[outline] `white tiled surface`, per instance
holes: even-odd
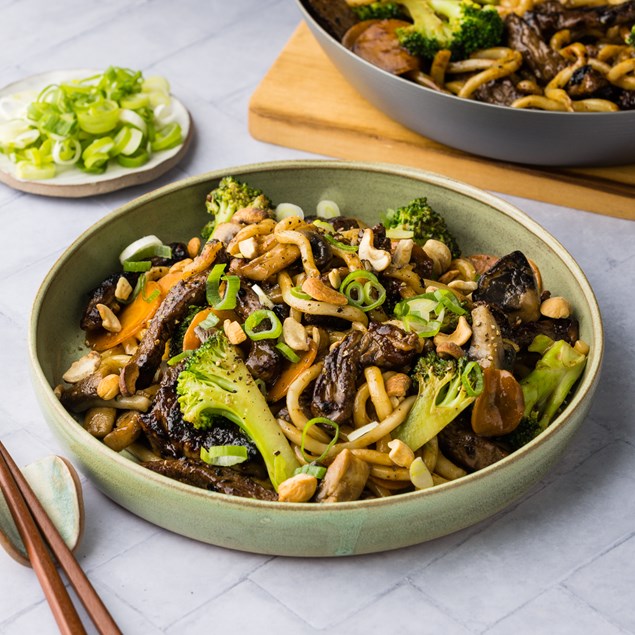
[[[274,558],[234,552],[198,543],[156,528],[114,505],[83,478],[86,507],[86,533],[78,554],[82,564],[126,634],[223,632],[260,633],[394,633],[600,635],[635,633],[635,422],[633,412],[635,342],[631,298],[635,284],[635,223],[506,196],[549,230],[569,249],[585,271],[598,296],[606,324],[607,350],[602,382],[589,418],[556,469],[517,505],[472,528],[426,544],[394,552],[342,559],[313,560]],[[30,196],[0,186],[2,253],[0,260],[0,436],[20,465],[52,453],[62,452],[41,418],[30,387],[26,358],[26,331],[31,302],[39,284],[58,255],[78,235],[107,212],[155,186],[212,169],[267,160],[306,157],[303,153],[256,142],[246,131],[247,100],[300,20],[292,0],[241,0],[234,2],[147,0],[0,0],[0,85],[53,68],[127,66],[165,75],[194,117],[199,135],[187,160],[158,182],[94,199],[60,200]],[[56,633],[56,628],[34,574],[0,552],[0,634]]]

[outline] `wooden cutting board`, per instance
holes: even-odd
[[[412,166],[442,174],[491,191],[528,198],[607,215],[635,220],[635,165],[598,168],[538,168],[485,159],[447,147],[423,137],[398,124],[371,105],[352,88],[325,55],[306,25],[301,23],[251,98],[249,106],[249,131],[258,140],[341,159],[375,161]]]

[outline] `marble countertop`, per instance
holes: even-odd
[[[217,632],[266,633],[372,633],[523,634],[635,633],[635,422],[633,407],[635,342],[629,297],[635,287],[635,223],[515,197],[504,196],[554,234],[578,261],[596,292],[605,322],[607,348],[602,380],[590,415],[555,469],[522,500],[481,524],[432,542],[392,552],[348,558],[311,560],[240,553],[195,542],[153,526],[115,505],[82,477],[86,511],[85,535],[77,555],[125,634]],[[0,438],[22,466],[47,454],[63,452],[42,418],[32,392],[27,362],[27,328],[31,305],[39,284],[58,256],[79,234],[111,210],[156,186],[217,168],[276,159],[308,158],[313,155],[257,142],[247,132],[248,99],[300,21],[299,13],[291,0],[244,0],[228,4],[198,0],[84,0],[0,0],[0,87],[34,73],[60,68],[126,66],[169,77],[174,93],[187,105],[196,123],[197,137],[187,159],[156,182],[92,198],[73,200],[31,196],[0,185],[3,257],[0,261]],[[57,633],[56,626],[34,573],[0,552],[0,634]]]

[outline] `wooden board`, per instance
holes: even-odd
[[[249,131],[258,140],[341,159],[375,161],[412,166],[446,175],[485,189],[612,216],[635,220],[635,165],[597,168],[540,168],[524,166],[481,158],[447,147],[423,137],[398,124],[371,105],[353,89],[328,59],[303,22],[295,32],[251,98],[249,106]]]

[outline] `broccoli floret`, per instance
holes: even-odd
[[[383,12],[395,11],[395,5],[408,15],[413,25],[397,29],[397,36],[401,44],[411,53],[431,60],[440,49],[450,49],[455,59],[463,58],[477,50],[497,45],[501,42],[504,29],[503,21],[494,7],[481,5],[471,0],[402,0],[391,2],[378,0],[355,6],[356,15],[381,16]],[[393,15],[384,17],[397,17]]]
[[[299,464],[291,448],[269,408],[263,395],[245,365],[223,333],[216,331],[188,358],[177,380],[177,396],[184,420],[199,428],[206,428],[214,424],[214,416],[220,415],[234,422],[252,439],[263,458],[271,481],[276,490],[281,482],[292,476]]]
[[[383,19],[401,19],[409,17],[407,13],[397,2],[383,1],[374,1],[367,4],[359,5],[351,7],[353,11],[360,20]]]
[[[420,358],[413,372],[413,378],[418,384],[418,396],[411,409],[407,418],[393,433],[394,438],[400,439],[415,451],[434,437],[476,399],[482,391],[483,381],[480,367],[475,363],[466,363],[464,357],[458,360],[441,358],[432,350]]]
[[[260,209],[268,209],[271,205],[270,201],[261,190],[254,188],[232,176],[228,176],[221,179],[217,187],[206,196],[206,208],[213,218],[205,226],[201,232],[203,237],[207,239],[212,233],[217,225],[230,221],[235,212],[246,207],[256,207]]]
[[[461,252],[458,242],[450,232],[444,218],[429,205],[426,197],[420,197],[397,209],[390,209],[384,214],[383,223],[387,229],[396,229],[410,231],[414,233],[413,239],[419,244],[423,245],[428,239],[434,239],[445,243],[450,250],[453,258],[459,257]]]
[[[627,45],[635,47],[635,25],[634,25],[631,30],[629,34],[626,36],[625,41]]]
[[[517,429],[505,438],[516,449],[527,443],[544,431],[559,412],[572,388],[582,374],[586,364],[586,356],[578,352],[566,340],[559,340],[555,342],[545,335],[539,335],[533,341],[528,350],[542,354],[534,368],[520,383],[523,392],[525,407],[523,418]]]

